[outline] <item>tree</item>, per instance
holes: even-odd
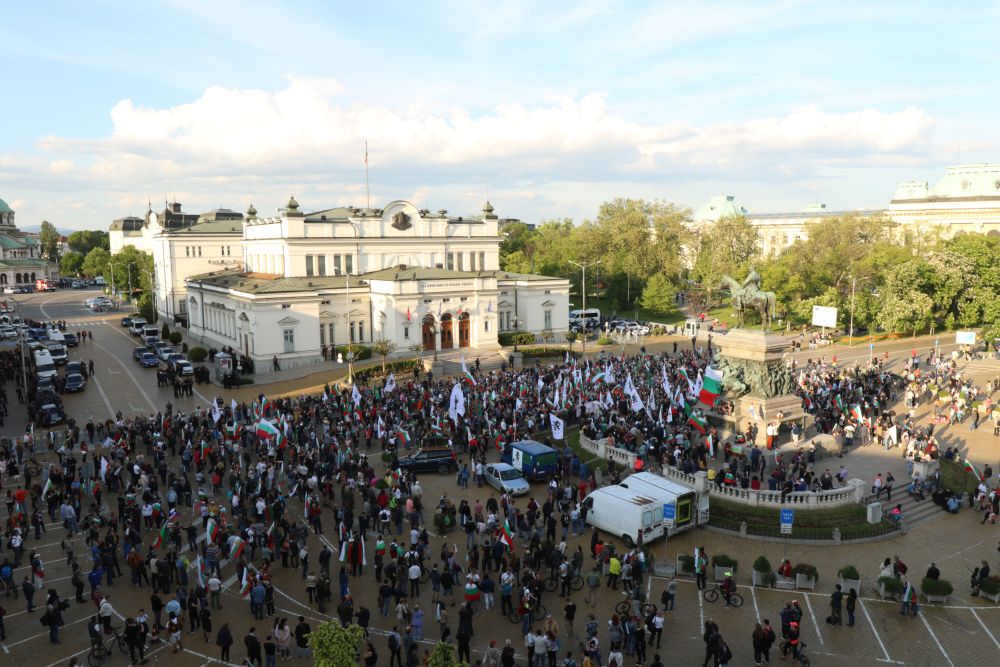
[[[102,248],[94,248],[86,255],[81,269],[84,275],[88,277],[104,276],[107,272],[111,256],[109,251]]]
[[[58,263],[60,252],[60,242],[61,236],[55,226],[51,223],[47,221],[43,221],[40,228],[39,243],[42,257]]]
[[[129,298],[134,300],[136,307],[141,310],[148,306],[154,314],[153,301],[153,286],[151,280],[154,265],[152,255],[137,249],[133,246],[127,245],[111,258],[103,274],[104,278],[109,284],[113,284],[118,292],[124,291],[128,293]],[[93,254],[101,249],[94,249]]]
[[[83,231],[75,231],[70,234],[67,239],[67,243],[70,249],[83,255],[87,255],[93,248],[102,248],[106,250],[110,250],[109,234],[105,231],[97,230],[85,230]]]
[[[666,314],[674,310],[677,290],[675,284],[665,274],[656,274],[648,280],[640,298],[640,302],[644,309],[659,313]]]
[[[364,631],[360,626],[352,624],[345,627],[336,621],[330,621],[317,626],[308,637],[308,643],[313,652],[313,664],[317,667],[342,667],[346,665],[353,665],[357,663],[357,654],[364,639]]]
[[[692,274],[702,285],[706,293],[707,302],[710,307],[715,293],[719,288],[723,275],[743,274],[752,259],[759,255],[760,239],[758,230],[743,215],[723,216],[702,233]]]
[[[386,358],[397,350],[397,345],[390,340],[383,337],[375,340],[372,346],[372,350],[382,358],[382,372],[385,373],[386,367]]]
[[[85,258],[81,253],[72,251],[63,255],[59,260],[60,273],[64,276],[77,276],[81,271]]]
[[[567,331],[564,335],[565,340],[569,343],[570,349],[572,351],[573,345],[578,338],[578,334],[574,331]]]
[[[456,654],[456,647],[450,643],[444,642],[438,642],[433,649],[429,658],[428,667],[467,667],[468,663],[458,661]]]

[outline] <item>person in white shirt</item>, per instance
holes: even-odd
[[[410,597],[416,598],[419,597],[419,590],[421,571],[421,566],[415,562],[409,567],[408,574],[410,585]]]

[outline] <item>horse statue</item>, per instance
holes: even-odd
[[[776,308],[776,297],[774,292],[759,290],[759,276],[755,280],[756,272],[751,269],[751,276],[745,281],[746,285],[741,284],[727,274],[720,279],[720,287],[730,291],[733,309],[737,317],[737,326],[743,326],[746,309],[751,308],[757,310],[760,315],[762,323],[765,329],[770,327]]]

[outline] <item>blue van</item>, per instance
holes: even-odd
[[[559,455],[555,449],[533,440],[525,440],[512,443],[505,447],[501,459],[505,463],[509,464],[521,472],[524,477],[530,481],[547,481],[549,477],[557,472]]]

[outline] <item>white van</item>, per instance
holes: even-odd
[[[159,339],[161,331],[160,328],[154,325],[146,324],[143,328],[141,336],[144,340],[150,338],[150,337],[154,338]]]
[[[569,313],[569,323],[582,325],[585,321],[588,329],[597,329],[600,325],[600,310],[596,308],[572,310]]]
[[[651,472],[639,472],[629,476],[620,483],[621,487],[634,491],[646,493],[654,497],[664,505],[664,519],[668,536],[684,531],[696,525],[707,523],[709,512],[709,499],[707,493],[700,498],[688,487]],[[668,505],[672,506],[672,510],[666,509]]]
[[[93,284],[97,286],[104,286],[107,284],[103,276],[98,276],[93,279]]]
[[[43,348],[33,352],[36,376],[39,380],[53,378],[57,375],[55,364],[49,351]]]
[[[130,325],[130,333],[134,336],[141,336],[144,328],[147,324],[145,318],[139,317],[133,319]]]
[[[636,538],[641,530],[645,545],[665,535],[663,502],[650,494],[629,489],[619,486],[608,486],[596,489],[584,499],[583,504],[587,511],[586,522],[604,531],[622,539],[626,546],[630,548],[635,545]]]
[[[56,342],[61,344],[65,344],[65,339],[63,333],[59,329],[51,328],[46,330],[46,336],[49,341]]]

